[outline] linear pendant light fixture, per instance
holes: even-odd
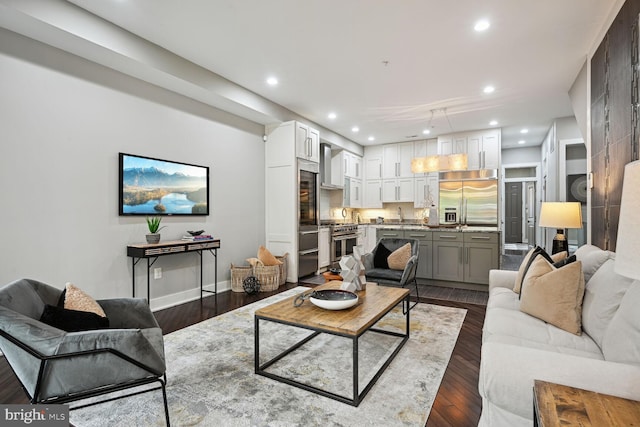
[[[423,157],[416,157],[412,159],[411,164],[412,173],[423,173],[447,171],[460,170],[466,170],[468,167],[468,158],[466,153],[456,153],[458,154],[442,155],[434,155]],[[443,111],[450,128],[453,133],[453,129],[445,108],[441,111]],[[431,124],[434,116],[434,110],[431,110],[431,115],[429,121],[428,129],[432,128]]]
[[[462,170],[468,170],[468,157],[466,153],[457,153],[459,154],[443,155],[434,155],[430,156],[413,158],[411,162],[411,167],[412,173],[423,173],[447,171]]]

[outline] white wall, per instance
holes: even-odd
[[[574,139],[582,139],[583,137],[579,127],[576,118],[573,116],[556,119],[556,136],[557,140]]]
[[[264,158],[263,127],[17,35],[4,30],[0,36],[0,178],[2,242],[0,249],[0,285],[22,277],[34,278],[61,288],[68,281],[72,281],[96,298],[131,297],[132,265],[126,254],[126,244],[143,242],[146,231],[145,217],[118,217],[118,151],[210,166],[210,216],[189,218],[169,217],[163,218],[162,240],[179,239],[187,230],[204,229],[221,240],[218,262],[220,288],[228,287],[229,263],[242,263],[246,257],[255,256],[258,246],[264,243]],[[154,266],[163,268],[163,279],[151,280],[152,307],[164,306],[199,296],[199,263],[195,253],[160,257]],[[146,295],[146,269],[141,262],[137,268],[137,296]],[[213,284],[213,257],[205,253],[204,284]]]
[[[503,149],[501,155],[502,153],[502,164],[505,165],[513,164],[532,163],[540,163],[540,155],[541,155],[539,146],[534,147],[527,147],[508,149]]]
[[[584,64],[573,83],[568,93],[571,100],[572,106],[580,132],[582,138],[586,141],[587,137],[589,124],[588,119],[588,110],[590,102],[588,100],[588,68],[589,63],[585,60]]]

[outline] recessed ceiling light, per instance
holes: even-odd
[[[426,135],[430,134],[432,132],[428,129],[424,129],[422,133]]]
[[[519,140],[518,143],[519,144],[521,145],[526,143],[526,141],[524,140]]]
[[[355,133],[359,132],[359,130],[360,130],[358,126],[355,126],[351,128],[351,131]]]
[[[490,26],[490,25],[489,21],[483,19],[478,21],[477,21],[474,26],[474,30],[478,32],[481,32],[487,30]]]
[[[369,136],[368,139],[368,141],[373,141],[376,139],[372,136]]]
[[[337,113],[331,112],[328,114],[328,118],[332,120],[335,119],[336,119],[337,115],[335,114]]]
[[[525,134],[528,133],[529,130],[527,128],[523,128],[520,132],[521,134]]]
[[[489,125],[492,126],[496,126],[498,123],[498,121],[494,120],[493,120],[489,122]]]
[[[491,93],[495,91],[495,87],[490,85],[488,86],[486,86],[483,90],[483,92],[487,94]]]
[[[277,85],[278,83],[278,79],[274,77],[268,77],[266,81],[268,85],[273,86]]]

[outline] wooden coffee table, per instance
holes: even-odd
[[[372,327],[402,301],[409,303],[409,289],[380,286],[369,283],[364,291],[358,291],[359,300],[357,305],[348,309],[336,311],[327,310],[317,307],[307,300],[299,308],[293,305],[296,295],[279,302],[257,310],[255,314],[255,372],[260,375],[355,406],[357,407],[409,338],[409,310],[405,313],[406,321],[404,333],[383,330]],[[266,371],[269,367],[322,333],[331,334],[351,339],[353,353],[353,395],[349,397],[337,394]],[[362,391],[359,391],[358,376],[358,338],[368,332],[384,334],[402,338],[393,351]],[[265,363],[260,364],[260,321],[269,321],[306,329],[314,332]],[[317,287],[313,290],[332,289],[339,289],[342,282],[333,281]]]
[[[613,426],[620,427],[627,426],[631,427],[640,425],[640,402],[544,381],[534,380],[534,426],[541,427],[579,426],[586,427]]]

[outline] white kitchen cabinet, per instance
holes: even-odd
[[[351,194],[357,197],[361,205],[362,201],[362,181],[362,158],[359,156],[343,150],[331,156],[332,158],[331,163],[332,165],[331,170],[332,182],[338,182],[342,183],[346,178],[360,180],[359,184],[360,188],[359,192],[352,192]],[[346,195],[346,190],[344,196],[344,206],[346,207],[350,205],[350,197]]]
[[[308,161],[318,161],[319,135],[317,131],[303,124],[293,121],[266,127],[267,139],[265,145],[265,157],[266,161],[265,180],[265,245],[273,254],[297,254],[299,246],[298,237],[298,163],[300,156]],[[287,281],[294,282],[298,280],[298,256],[290,256],[288,264]]]
[[[438,141],[436,137],[432,139],[416,141],[414,143],[414,157],[423,157],[435,155],[439,154],[438,151]]]
[[[382,166],[383,150],[382,146],[366,146],[365,149],[363,161],[364,167],[364,179],[371,180],[373,179],[376,180],[382,179]]]
[[[376,229],[373,225],[358,225],[358,245],[361,251],[362,255],[367,253],[371,253],[377,244]],[[366,276],[366,270],[365,273]]]
[[[386,179],[382,181],[382,202],[414,202],[414,178],[410,178],[406,178]]]
[[[438,153],[440,155],[449,155],[454,153],[453,144],[453,135],[443,135],[437,137]]]
[[[358,179],[362,179],[362,157],[352,153],[347,152],[345,156],[346,158],[346,171],[345,175],[349,177]]]
[[[480,139],[478,140],[479,144],[478,147],[469,147],[469,152],[474,154],[479,162],[478,169],[500,169],[500,153],[501,149],[500,138],[500,131],[498,130],[483,132]]]
[[[330,227],[320,227],[319,232],[319,247],[318,245],[319,268],[329,267],[330,263],[330,257],[331,253],[330,248]]]
[[[318,131],[300,122],[296,122],[295,133],[296,156],[303,159],[314,162],[319,162],[319,158],[320,140]]]
[[[468,135],[463,133],[464,134],[457,134],[443,135],[438,137],[438,154],[442,155],[446,155],[462,153],[466,153],[468,144]]]
[[[368,180],[378,180],[382,179],[382,157],[370,158],[366,158],[366,156],[364,160],[365,164],[365,178]]]
[[[453,142],[453,153],[451,154],[467,153],[468,151],[468,135],[466,134],[461,134],[459,135],[454,135]]]
[[[497,130],[483,135],[483,144],[482,148],[483,152],[483,169],[500,169],[501,145],[501,134],[500,130]]]
[[[468,161],[468,170],[487,169],[499,169],[500,164],[501,142],[501,133],[500,129],[490,129],[463,133],[439,136],[437,141],[438,147],[438,154],[443,155],[462,153],[466,153]]]
[[[363,184],[364,198],[362,207],[367,208],[382,208],[382,166],[383,150],[382,146],[367,146],[365,149],[365,154],[363,159],[364,169],[364,179]]]
[[[500,157],[500,130],[491,130],[470,134],[468,138],[467,150],[468,156],[468,169],[472,170],[479,169],[498,169]]]
[[[383,208],[382,193],[382,180],[371,180],[367,179],[364,184],[364,198],[362,207],[367,208]]]
[[[429,173],[415,179],[415,185],[414,208],[427,208],[433,204],[438,204],[439,190],[439,186],[438,173]]]
[[[360,208],[363,204],[363,195],[362,180],[353,178],[345,177],[343,182],[345,182],[343,190],[343,207]]]
[[[411,170],[411,161],[414,156],[414,147],[413,142],[408,142],[406,143],[387,144],[383,146],[382,172],[384,179],[395,178],[413,178],[413,174]]]

